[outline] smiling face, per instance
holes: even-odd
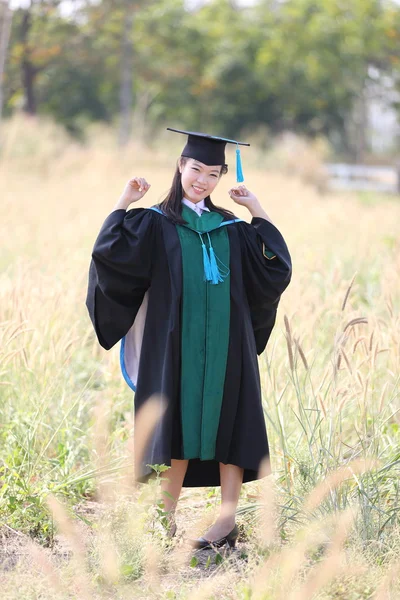
[[[222,166],[223,165],[209,166],[189,157],[186,161],[179,160],[179,169],[181,173],[181,181],[185,196],[189,200],[194,203],[198,202],[209,196],[219,182]]]

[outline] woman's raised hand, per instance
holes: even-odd
[[[253,218],[254,217],[259,217],[267,220],[273,224],[270,218],[262,207],[256,196],[251,192],[243,184],[238,186],[230,189],[228,193],[231,198],[238,204],[247,207]]]
[[[240,185],[232,188],[228,192],[230,196],[237,204],[248,207],[253,204],[258,203],[257,197],[244,186],[244,185]]]
[[[150,185],[144,178],[140,177],[134,177],[128,181],[124,189],[123,193],[130,202],[135,202],[141,199],[147,192],[150,187]]]
[[[134,177],[127,182],[118,202],[115,208],[120,209],[127,208],[131,203],[136,202],[142,198],[147,192],[151,186],[146,180],[145,178],[139,177]]]

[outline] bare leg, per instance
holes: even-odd
[[[213,541],[227,535],[233,528],[235,524],[235,519],[236,511],[243,479],[243,473],[244,469],[232,464],[219,463],[220,467],[221,489],[221,504],[220,515],[215,523],[203,536],[210,541]]]
[[[161,482],[161,494],[164,505],[164,510],[173,512],[174,514],[181,491],[188,464],[188,460],[171,459],[171,468],[160,475],[165,479]],[[168,492],[174,499],[170,498],[168,495],[163,493],[164,491]]]

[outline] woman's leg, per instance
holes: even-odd
[[[164,510],[167,511],[175,512],[176,507],[181,491],[188,464],[188,460],[171,459],[171,467],[161,475],[164,480],[161,483],[161,489],[162,499],[164,503]],[[167,491],[173,498],[171,498],[162,492]]]
[[[220,514],[215,524],[204,534],[205,540],[214,541],[228,534],[233,529],[235,522],[236,511],[243,479],[243,473],[244,469],[232,464],[219,463],[220,468],[221,490],[221,505]]]

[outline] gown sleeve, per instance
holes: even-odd
[[[150,287],[152,264],[152,251],[155,232],[154,212],[143,208],[127,210],[123,209],[115,209],[104,221],[94,245],[90,264],[86,305],[100,345],[107,350],[116,344],[128,331],[133,323],[146,291]]]
[[[241,245],[242,249],[243,279],[250,310],[257,351],[258,355],[263,352],[275,324],[277,309],[281,295],[291,281],[292,267],[291,257],[285,241],[279,230],[269,221],[260,217],[254,217],[250,223],[242,223]]]

